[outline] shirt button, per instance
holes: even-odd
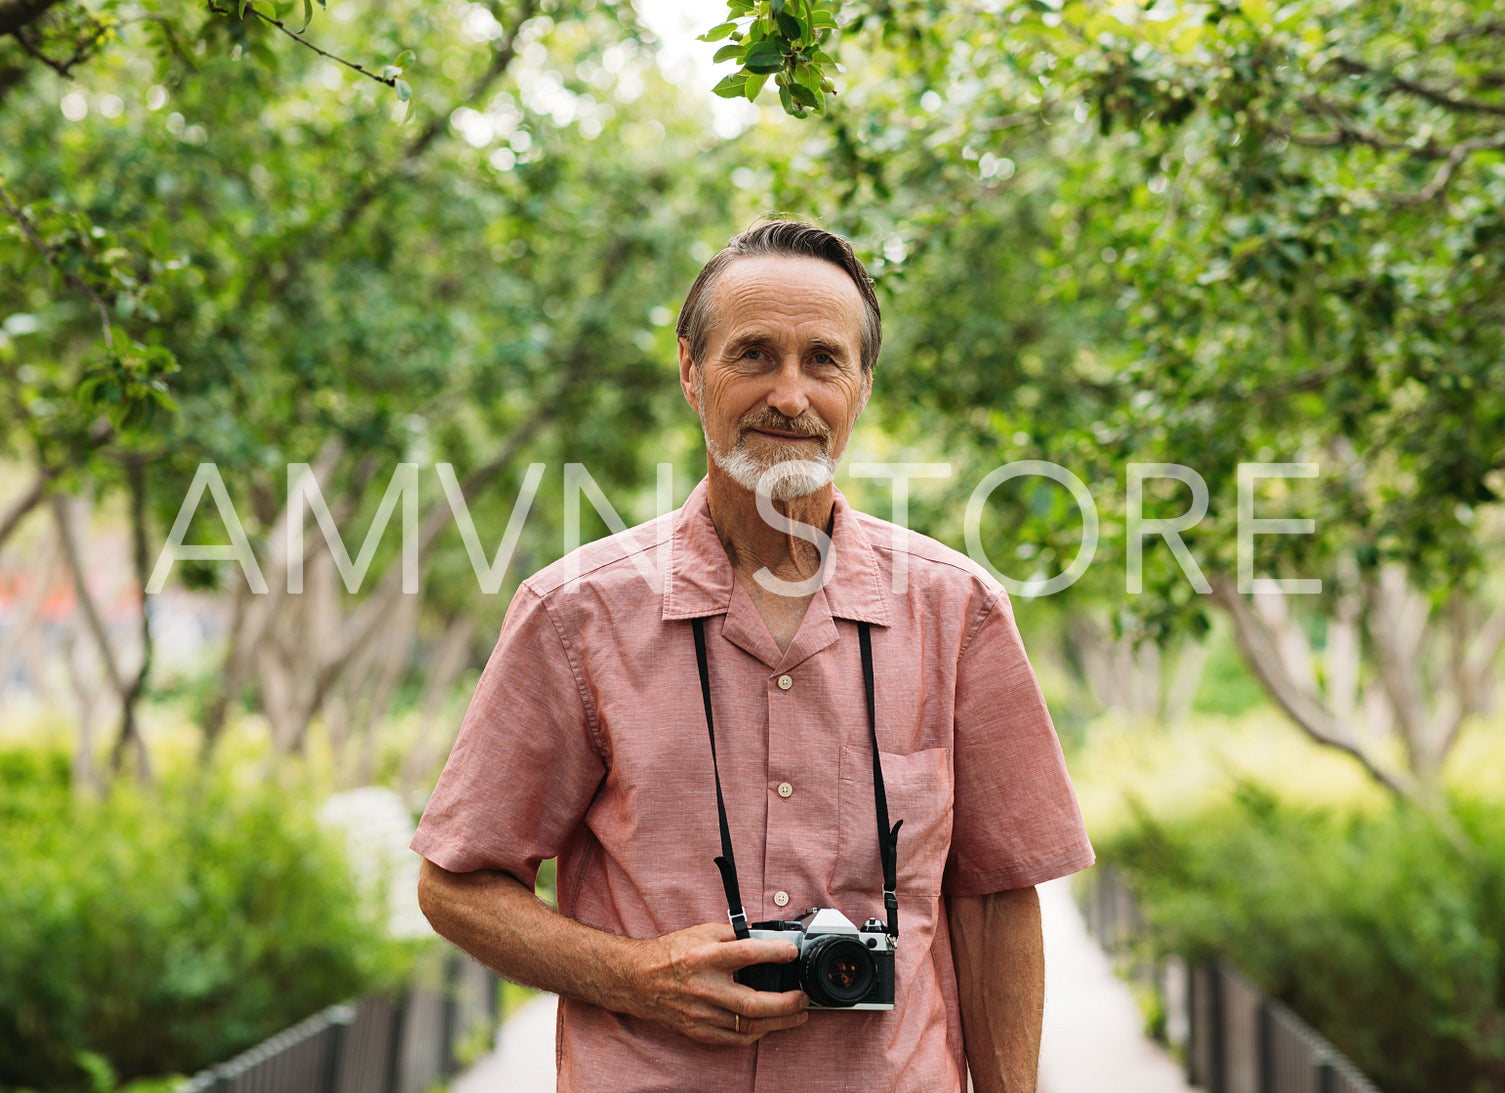
[[[778,794],[783,798],[789,798],[793,792],[793,788],[791,784],[787,782],[783,782],[778,785],[777,790]]]
[[[782,908],[788,905],[790,898],[787,892],[781,890],[775,893],[773,899],[776,905]]]
[[[792,686],[793,681],[789,675],[785,674],[780,676],[777,681],[777,684],[781,690],[788,691]]]

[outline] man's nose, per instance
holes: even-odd
[[[797,355],[782,360],[779,368],[773,377],[773,385],[768,396],[768,405],[788,418],[798,418],[811,404],[804,387],[804,377]]]

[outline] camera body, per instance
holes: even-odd
[[[870,918],[860,929],[838,911],[828,908],[813,908],[795,920],[752,923],[749,933],[753,938],[794,942],[800,953],[792,962],[749,965],[734,973],[736,981],[757,990],[779,992],[801,989],[810,997],[810,1009],[890,1010],[894,1008],[896,939],[888,934],[879,920]]]

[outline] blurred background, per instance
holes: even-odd
[[[985,476],[1012,460],[1052,460],[1090,494],[1099,541],[1066,589],[1014,601],[1101,855],[1135,888],[1156,955],[1222,956],[1315,1025],[1389,1093],[1505,1090],[1505,732],[1499,654],[1505,627],[1505,25],[1492,0],[1314,3],[1035,0],[674,3],[669,0],[304,0],[0,0],[0,1089],[163,1089],[338,1000],[406,981],[433,942],[411,904],[407,836],[437,776],[515,586],[568,547],[681,503],[705,471],[700,432],[676,385],[674,318],[696,270],[730,235],[771,210],[810,216],[851,238],[876,281],[887,328],[873,396],[837,481],[859,507],[893,518],[893,483],[847,473],[854,463],[950,464],[950,475],[909,482],[907,522],[1024,583],[1071,568],[1090,520],[1059,481],[1019,476],[988,492]],[[1314,583],[1297,596],[1262,590],[1273,579]]]

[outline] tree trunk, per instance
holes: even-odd
[[[447,623],[432,662],[420,707],[418,734],[403,764],[400,779],[400,790],[405,799],[429,781],[440,758],[440,750],[446,750],[453,740],[454,733],[440,734],[438,724],[444,704],[455,684],[469,663],[475,622],[472,616],[463,614],[451,618]]]
[[[402,595],[390,625],[385,630],[379,657],[380,675],[366,702],[359,733],[362,743],[360,761],[357,770],[357,786],[372,784],[376,776],[379,728],[386,716],[398,687],[411,665],[421,604],[419,595]]]
[[[143,781],[150,781],[150,767],[143,737],[137,722],[137,706],[143,694],[152,665],[153,645],[151,622],[145,590],[149,577],[149,562],[147,553],[144,469],[139,456],[129,456],[126,463],[126,475],[129,489],[132,537],[132,552],[139,609],[139,633],[140,659],[138,669],[126,684],[121,693],[121,725],[112,751],[111,768],[117,775],[122,768],[126,751],[129,747],[135,754],[138,778]]]
[[[13,676],[17,660],[23,660],[26,650],[36,648],[37,634],[46,597],[56,573],[58,559],[52,532],[48,529],[38,547],[33,563],[27,572],[28,585],[16,607],[14,621],[6,627],[0,639],[0,691]],[[41,692],[43,680],[32,678],[29,670],[28,677],[33,688]]]
[[[104,621],[87,580],[87,575],[74,528],[74,521],[69,498],[55,494],[50,498],[63,557],[71,574],[79,610],[98,651],[106,683],[112,695],[123,702],[128,691],[115,649],[110,640]],[[151,781],[151,768],[147,750],[132,717],[122,707],[121,740],[131,742],[137,759],[136,776],[142,783]]]
[[[1207,658],[1207,644],[1202,641],[1187,639],[1182,642],[1170,679],[1165,689],[1161,712],[1162,720],[1168,725],[1175,725],[1182,722],[1189,716],[1202,680]]]

